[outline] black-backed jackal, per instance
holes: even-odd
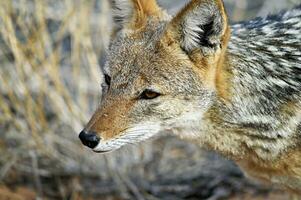
[[[236,161],[248,175],[266,181],[284,186],[296,192],[301,192],[301,6],[280,14],[252,20],[252,21],[229,25],[222,0],[193,0],[173,18],[158,6],[155,0],[115,0],[111,1],[115,23],[108,52],[108,59],[104,69],[105,82],[103,86],[102,103],[86,127],[80,134],[81,141],[96,152],[106,152],[114,150],[126,144],[142,141],[160,132],[168,130],[183,138],[195,141],[201,145],[218,152]]]

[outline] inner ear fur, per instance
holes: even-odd
[[[170,24],[170,29],[174,34],[175,38],[180,42],[181,48],[189,54],[196,51],[196,50],[200,50],[204,55],[209,55],[213,54],[222,48],[227,46],[227,42],[229,38],[230,32],[227,15],[222,0],[192,0],[173,18]]]
[[[137,29],[141,27],[150,15],[151,16],[157,16],[159,15],[161,10],[156,1],[157,0],[109,0],[111,5],[111,7],[113,14],[114,28],[113,32],[117,32],[124,28],[133,29]]]

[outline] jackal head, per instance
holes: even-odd
[[[223,62],[229,36],[229,29],[226,14],[221,0],[193,0],[174,17],[170,16],[158,6],[155,0],[112,0],[111,5],[113,13],[114,26],[108,51],[108,57],[104,69],[105,82],[102,87],[103,93],[101,104],[85,128],[80,134],[80,138],[84,144],[97,152],[105,152],[117,149],[126,144],[142,141],[163,131],[170,131],[185,137],[192,137],[200,132],[204,115],[213,103],[216,95],[223,95],[222,76],[219,72]]]

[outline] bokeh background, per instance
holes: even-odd
[[[72,200],[91,199],[130,199],[145,200],[168,199],[174,200],[181,199],[287,199],[287,195],[279,190],[257,184],[246,179],[237,167],[231,162],[214,153],[203,150],[194,144],[183,141],[170,135],[164,135],[138,145],[128,146],[112,153],[103,155],[94,153],[82,146],[78,138],[78,134],[99,103],[101,93],[100,85],[103,80],[101,68],[105,61],[105,50],[109,42],[111,19],[108,0],[0,0],[0,199],[28,200],[33,199],[68,199]],[[301,0],[224,0],[232,23],[280,11],[301,3]],[[174,14],[188,1],[182,0],[160,0],[160,4]]]

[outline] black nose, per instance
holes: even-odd
[[[82,143],[86,146],[93,149],[94,148],[97,146],[100,140],[100,139],[94,132],[90,132],[82,131],[81,133],[80,131],[79,137]]]

